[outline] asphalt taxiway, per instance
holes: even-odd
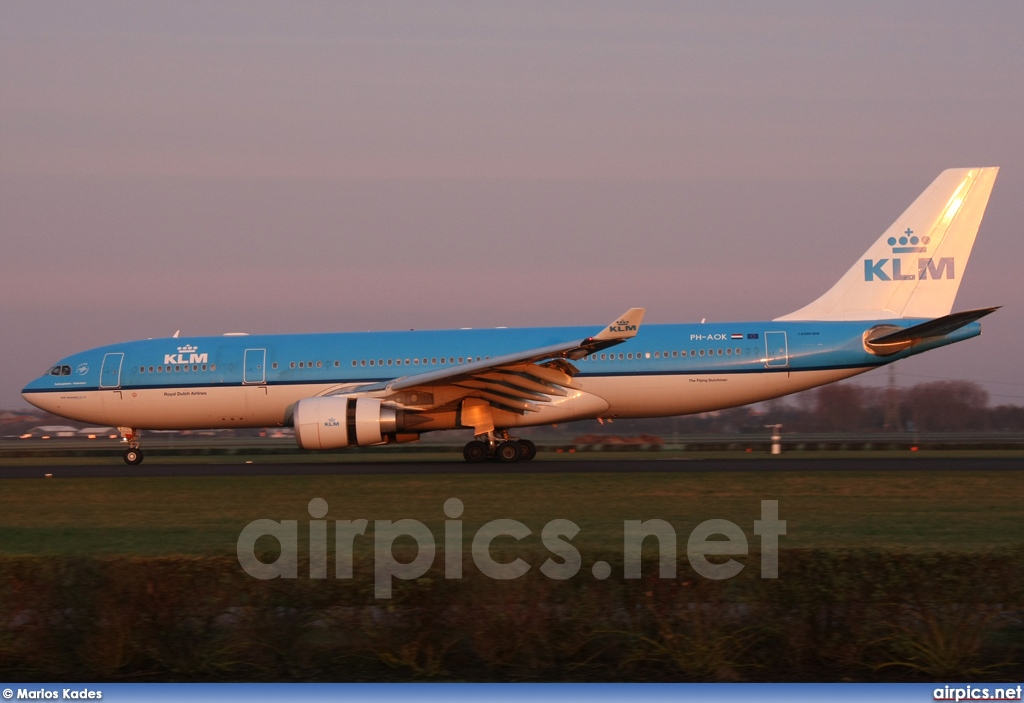
[[[968,458],[915,456],[904,458],[801,458],[785,457],[754,459],[634,459],[618,460],[584,459],[550,461],[538,460],[527,463],[505,464],[492,462],[471,464],[460,461],[442,462],[397,461],[393,462],[293,463],[145,463],[134,467],[123,464],[82,465],[66,464],[19,466],[0,465],[0,478],[49,478],[231,476],[281,476],[394,474],[417,475],[537,473],[639,473],[766,472],[931,471],[1024,471],[1024,458]]]

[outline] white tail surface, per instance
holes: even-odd
[[[777,320],[865,320],[905,318],[937,318],[950,313],[998,171],[997,167],[951,169],[944,171],[886,231],[849,271],[826,294],[804,307]]]

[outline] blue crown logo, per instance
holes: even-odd
[[[190,344],[186,344],[185,346],[177,347],[178,353],[191,353],[197,351],[198,347],[194,346]]]
[[[892,248],[892,253],[896,254],[913,253],[926,253],[926,247],[930,242],[930,236],[919,237],[913,233],[913,230],[908,227],[900,238],[894,237],[889,237],[887,242]]]

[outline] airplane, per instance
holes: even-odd
[[[769,321],[642,325],[645,308],[631,308],[601,329],[584,326],[306,334],[175,337],[126,342],[92,349],[63,358],[22,390],[26,401],[51,413],[90,423],[117,427],[126,446],[124,461],[132,465],[142,463],[141,430],[293,427],[298,446],[311,451],[415,441],[428,431],[462,429],[473,431],[463,451],[466,461],[530,461],[538,451],[531,441],[511,435],[518,428],[587,419],[663,417],[705,412],[771,399],[852,377],[904,358],[980,335],[980,320],[998,307],[950,313],[998,171],[996,167],[944,170],[831,289],[805,307]]]

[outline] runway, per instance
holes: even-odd
[[[903,458],[781,458],[745,459],[644,459],[610,460],[585,459],[549,461],[540,460],[519,464],[447,462],[401,462],[287,463],[188,463],[172,464],[150,463],[134,466],[120,464],[100,465],[75,465],[65,464],[26,466],[0,466],[0,478],[67,478],[228,477],[391,474],[396,475],[603,473],[797,472],[904,471],[1024,471],[1024,458],[936,458],[919,456]]]

